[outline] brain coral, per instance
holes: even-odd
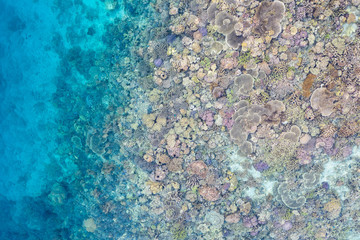
[[[256,18],[257,24],[254,30],[257,34],[262,35],[266,35],[270,33],[270,34],[274,39],[278,36],[281,31],[281,27],[280,23],[284,16],[285,12],[285,6],[283,2],[277,1],[272,2],[268,1],[263,1],[258,8],[255,16]]]
[[[313,93],[310,100],[311,104],[311,107],[316,110],[319,110],[322,116],[330,116],[334,111],[334,103],[335,99],[331,93],[330,91],[329,91],[325,88],[317,88]]]
[[[231,33],[234,29],[235,21],[234,17],[233,17],[226,12],[224,11],[217,13],[215,20],[215,24],[216,24],[218,28],[218,32],[225,34],[227,34]]]

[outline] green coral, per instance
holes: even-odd
[[[213,25],[212,26],[211,24],[207,26],[207,31],[209,36],[210,35],[211,36],[217,32],[217,26]]]
[[[294,215],[291,209],[287,209],[287,211],[284,217],[282,218],[285,220],[290,220],[293,215]]]
[[[200,60],[200,63],[204,68],[207,72],[210,68],[211,62],[211,60],[209,58],[205,57],[201,62]]]
[[[231,90],[231,91],[227,93],[228,107],[231,107],[236,100],[234,97],[234,93],[232,89]]]
[[[251,53],[252,52],[249,51],[245,52],[246,53],[240,55],[238,59],[238,61],[239,65],[243,65],[249,62],[251,58]]]
[[[187,232],[185,226],[181,225],[183,224],[178,223],[176,224],[174,224],[171,229],[171,234],[172,232],[173,239],[178,240],[183,240],[187,238]]]

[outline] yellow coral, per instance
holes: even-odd
[[[338,217],[340,215],[341,209],[341,204],[339,199],[333,198],[330,201],[324,205],[324,209],[330,214],[328,215],[330,219],[334,219]]]
[[[145,183],[150,187],[150,191],[154,194],[156,194],[160,192],[160,190],[161,192],[163,188],[163,184],[160,182],[149,181]]]

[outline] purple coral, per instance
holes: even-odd
[[[327,182],[322,182],[322,188],[325,188],[323,189],[328,190],[329,188],[329,183]]]
[[[342,150],[342,154],[344,158],[345,158],[349,157],[352,153],[353,150],[351,146],[345,146]]]
[[[207,34],[207,29],[205,27],[201,27],[200,26],[199,31],[202,35],[202,36],[206,36]]]
[[[234,113],[234,110],[229,111],[225,112],[223,118],[223,122],[222,122],[225,127],[230,130],[232,127],[234,123],[234,119],[233,121],[232,117]]]
[[[243,220],[243,225],[248,228],[252,228],[257,226],[258,224],[257,217],[255,216],[253,217],[245,217]]]
[[[254,167],[257,171],[262,172],[268,169],[269,169],[269,167],[267,163],[262,161],[259,162],[254,164]]]
[[[163,63],[163,60],[159,58],[154,60],[154,64],[156,67],[160,67]]]
[[[214,124],[214,119],[213,115],[215,115],[210,111],[206,111],[202,114],[200,115],[202,116],[200,116],[202,120],[204,120],[207,126],[210,127]]]
[[[323,138],[325,137],[316,139],[316,147],[318,148],[322,147],[327,155],[331,156],[335,155],[338,151],[338,149],[333,149],[333,146],[335,142],[335,139],[331,137],[327,138]]]
[[[286,221],[282,226],[283,230],[288,231],[293,227],[292,223],[288,221]]]

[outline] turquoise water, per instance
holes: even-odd
[[[117,101],[118,107],[130,100],[128,94],[120,85],[116,90],[118,95],[116,100],[106,100],[106,95],[113,94],[115,90],[109,90],[106,85],[110,84],[107,70],[123,57],[129,46],[120,46],[117,53],[110,51],[113,46],[109,31],[115,21],[122,21],[124,14],[130,17],[136,9],[126,9],[119,3],[113,11],[102,1],[56,1],[10,1],[0,0],[0,59],[1,63],[0,82],[0,198],[0,239],[83,239],[87,236],[79,231],[82,227],[84,217],[99,214],[96,208],[86,201],[84,186],[80,186],[80,182],[84,181],[85,171],[99,167],[95,163],[95,155],[92,160],[84,151],[86,139],[83,135],[85,131],[89,131],[105,124],[104,114],[109,107],[109,101]],[[124,232],[127,220],[113,231],[117,235]],[[80,128],[88,127],[74,132],[76,121]],[[81,143],[75,148],[72,143],[79,139]],[[112,225],[104,222],[103,229]],[[96,240],[103,237],[92,235]],[[120,181],[121,175],[115,181]]]

